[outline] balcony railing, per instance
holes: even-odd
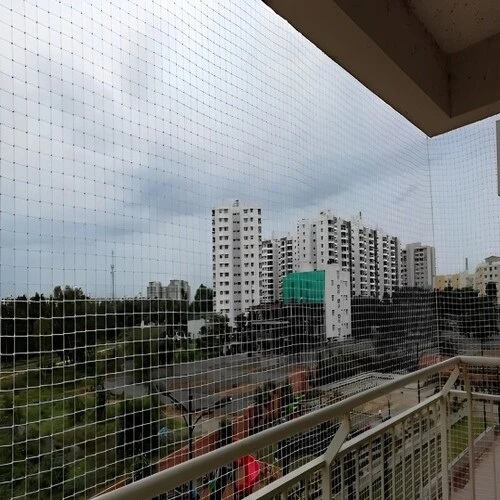
[[[267,473],[273,476],[262,479],[246,499],[329,499],[472,498],[497,498],[495,433],[499,416],[495,407],[500,403],[498,373],[500,358],[459,356],[436,364],[358,393],[343,400],[266,430],[101,496],[102,500],[150,498],[169,492],[191,481],[203,488],[203,479],[225,464],[237,464],[241,457],[249,455],[260,458],[262,477]],[[388,411],[367,430],[356,430],[355,422],[359,421],[360,409],[366,408],[376,401],[386,401]],[[405,391],[412,386],[417,401],[405,405]],[[289,462],[286,467],[282,462],[286,454]],[[283,472],[272,475],[272,468]]]

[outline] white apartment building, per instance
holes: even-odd
[[[378,274],[377,261],[376,257],[378,248],[377,243],[377,231],[363,226],[360,218],[353,221],[351,228],[351,240],[352,244],[351,267],[352,271],[351,278],[351,285],[354,296],[378,296]]]
[[[325,267],[325,296],[324,300],[325,314],[325,331],[327,339],[342,339],[351,336],[351,298],[350,275],[349,271],[343,269],[337,264],[330,264]]]
[[[273,239],[262,241],[262,245],[260,262],[261,282],[261,303],[273,303],[278,301],[277,285],[278,283],[278,257],[277,240]]]
[[[401,286],[401,280],[400,275],[401,271],[400,250],[400,243],[398,238],[393,236],[388,235],[379,230],[377,232],[377,245],[378,267],[379,296],[383,297],[385,294],[392,295],[393,290]]]
[[[169,300],[183,300],[190,301],[190,287],[188,282],[184,280],[170,280],[170,284],[164,287],[163,288],[162,298]]]
[[[148,283],[147,290],[147,299],[161,299],[162,297],[162,286],[161,282],[157,281],[152,281]]]
[[[292,237],[289,236],[262,241],[261,262],[261,303],[274,303],[282,300],[283,278],[294,270],[294,243]]]
[[[500,256],[491,256],[487,258],[476,267],[475,278],[475,283],[474,285],[475,289],[479,291],[480,295],[485,295],[488,282],[489,283],[496,283],[498,304],[500,304]]]
[[[405,266],[404,269],[405,281],[402,282],[402,286],[414,287],[431,289],[434,288],[436,273],[435,250],[433,246],[423,245],[419,242],[406,245],[406,250],[402,252],[401,259]]]
[[[405,247],[401,246],[400,255],[400,259],[401,267],[400,276],[401,286],[405,287],[408,286],[408,282],[407,261],[407,252]]]
[[[190,301],[190,287],[188,282],[184,280],[170,280],[170,284],[164,287],[160,281],[152,281],[148,283],[147,290],[147,298],[150,299],[179,300],[183,300]]]
[[[312,221],[305,219],[298,221],[294,263],[295,271],[324,270],[328,264],[338,264],[342,270],[350,272],[350,284],[352,296],[377,296],[382,298],[385,293],[392,294],[393,289],[400,286],[400,270],[399,241],[397,237],[390,236],[379,230],[368,228],[363,225],[360,217],[355,218],[352,222],[337,217],[328,210],[320,213],[318,218]]]
[[[350,270],[350,222],[342,219],[333,215],[331,211],[322,211],[317,218],[313,220],[305,219],[300,220],[297,224],[297,234],[295,247],[294,268],[297,272],[313,270],[324,270],[328,264],[336,263],[340,265],[343,270]]]
[[[283,297],[283,278],[294,271],[294,239],[289,235],[278,240],[278,300],[281,301]]]
[[[260,290],[261,222],[261,208],[240,205],[240,201],[236,200],[229,203],[218,206],[212,210],[212,238],[214,311],[228,316],[230,325],[234,326],[236,316],[254,305],[258,305],[260,301]]]

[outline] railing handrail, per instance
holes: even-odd
[[[239,458],[287,438],[305,431],[327,421],[348,414],[355,408],[380,397],[395,391],[413,382],[461,365],[476,366],[500,366],[500,358],[488,357],[457,356],[440,362],[436,364],[387,382],[295,419],[265,430],[236,442],[159,472],[114,491],[99,496],[103,500],[135,500],[139,498],[150,498],[171,490],[180,485],[187,483],[194,477],[201,477],[226,464],[234,462]]]

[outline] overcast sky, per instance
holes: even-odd
[[[266,7],[261,0],[106,2],[97,1],[29,2],[0,0],[0,295],[47,292],[57,284],[79,285],[92,296],[111,295],[110,267],[112,250],[115,254],[117,295],[143,294],[149,280],[188,279],[194,288],[202,282],[211,286],[211,207],[231,197],[263,208],[263,236],[294,234],[297,218],[314,216],[319,210],[330,209],[346,219],[361,212],[365,223],[400,237],[406,243],[417,241],[436,245],[438,272],[463,271],[466,256],[472,269],[483,257],[500,252],[500,208],[496,190],[494,119],[431,140],[378,99]]]

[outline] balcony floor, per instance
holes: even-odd
[[[461,488],[456,484],[460,478],[460,474],[456,473],[453,480],[454,482],[451,492],[451,500],[469,500],[473,498],[484,500],[496,500],[500,492],[500,436],[496,435],[494,439],[494,447],[483,454],[481,454],[479,449],[476,453],[475,480],[475,497],[473,495],[473,487],[472,482],[468,481],[465,487]]]

